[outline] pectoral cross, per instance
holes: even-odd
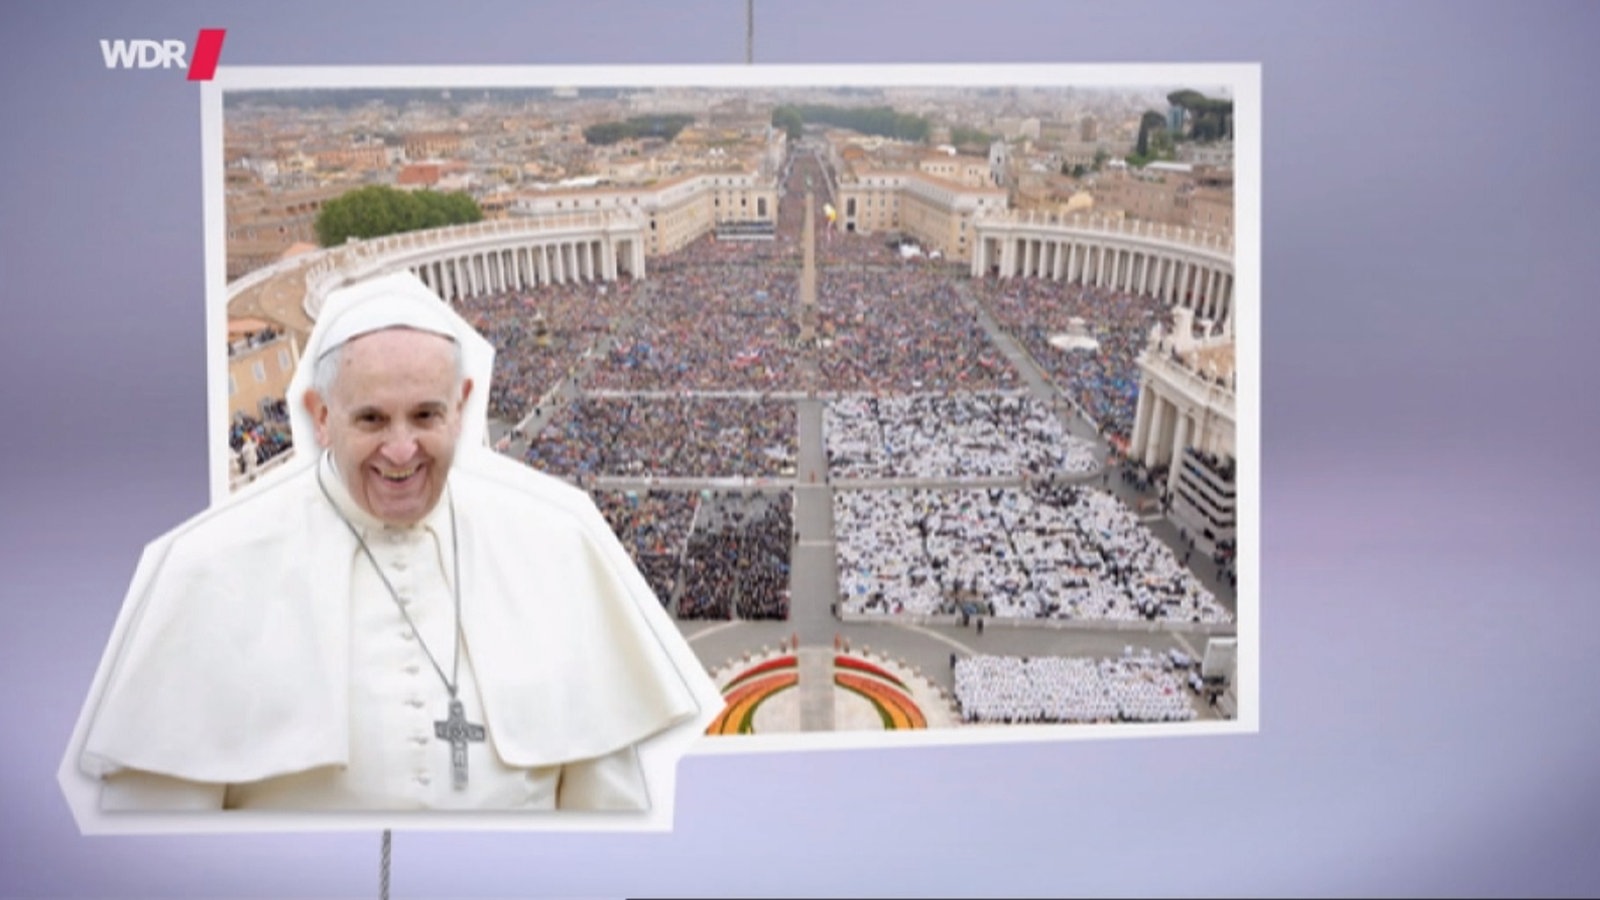
[[[452,781],[454,790],[464,790],[467,783],[467,742],[482,742],[485,738],[484,725],[467,722],[462,702],[453,698],[450,702],[448,719],[434,722],[436,738],[449,742],[451,747]]]

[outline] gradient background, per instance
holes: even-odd
[[[727,894],[1593,894],[1600,891],[1600,534],[1595,339],[1600,320],[1600,119],[1599,4],[1539,2],[791,2],[757,1],[756,61],[773,63],[1261,62],[1263,83],[1262,730],[1258,736],[696,757],[681,766],[675,832],[666,835],[397,833],[394,897]],[[5,5],[0,21],[0,618],[0,893],[22,896],[375,896],[377,834],[80,838],[54,775],[142,545],[207,504],[199,96],[177,73],[105,70],[98,38],[192,38],[200,26],[228,28],[221,65],[742,63],[744,2],[289,2]]]

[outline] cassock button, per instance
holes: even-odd
[[[412,663],[404,666],[404,671],[408,674],[414,675],[420,673],[420,664]]]
[[[412,698],[406,701],[406,704],[414,708],[420,708],[424,705],[424,701],[418,698]]]
[[[416,781],[420,784],[424,786],[428,785],[431,780],[429,776],[424,774],[416,776]]]

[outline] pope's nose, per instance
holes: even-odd
[[[392,438],[384,442],[380,449],[380,453],[386,461],[396,464],[402,464],[410,462],[415,455],[417,444],[416,439],[407,434]]]

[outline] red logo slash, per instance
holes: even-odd
[[[226,33],[226,29],[200,29],[195,49],[188,70],[187,79],[191,81],[205,81],[213,79]]]

